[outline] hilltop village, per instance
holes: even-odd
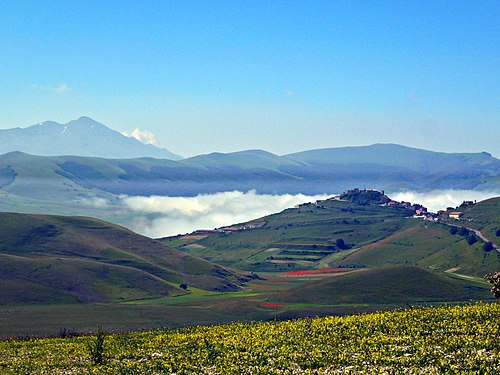
[[[461,208],[469,207],[475,205],[476,201],[464,201],[459,207],[447,207],[446,210],[441,210],[436,213],[431,212],[425,207],[419,204],[402,201],[395,201],[388,197],[382,189],[382,191],[371,189],[356,189],[348,190],[333,198],[337,200],[348,200],[362,205],[373,204],[378,204],[382,206],[394,207],[407,210],[409,214],[412,214],[412,217],[430,221],[438,221],[442,219],[456,219],[458,220],[462,218],[462,213]]]
[[[436,213],[428,211],[428,209],[420,204],[403,201],[396,201],[387,196],[384,190],[354,188],[343,192],[343,193],[324,200],[318,200],[313,203],[306,203],[295,205],[293,209],[307,208],[312,206],[319,209],[323,209],[325,202],[329,200],[344,201],[349,201],[363,206],[374,205],[389,207],[407,211],[408,217],[430,221],[436,221],[447,219],[454,219],[458,220],[462,219],[462,213],[459,208],[469,207],[476,204],[476,202],[470,201],[464,201],[459,207],[447,207],[446,210],[441,210]],[[263,221],[257,218],[256,220],[240,224],[222,227],[211,230],[198,230],[192,233],[195,234],[224,233],[228,234],[232,232],[257,228],[263,225]]]

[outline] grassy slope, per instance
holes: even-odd
[[[372,304],[416,302],[457,301],[484,299],[490,297],[489,288],[485,283],[462,279],[441,273],[437,273],[417,267],[394,266],[386,268],[371,270],[362,270],[342,275],[326,278],[280,292],[271,297],[273,301],[289,303],[333,304],[352,303],[368,303]]]
[[[218,233],[162,239],[163,243],[216,262],[258,272],[329,267],[365,267],[374,268],[392,265],[415,265],[440,271],[452,270],[461,274],[481,277],[489,272],[496,271],[500,265],[500,253],[493,251],[484,253],[482,240],[470,247],[464,237],[450,234],[450,228],[446,225],[414,219],[403,218],[405,211],[374,205],[364,207],[351,202],[328,200],[320,204],[323,208],[310,204],[291,209],[253,221],[257,228],[237,231],[230,234]],[[473,220],[465,222],[465,225],[481,225],[487,236],[494,236],[498,223],[500,199],[493,199],[480,203],[465,213]],[[339,249],[335,242],[340,237],[350,246],[350,250]]]
[[[119,226],[89,218],[0,213],[0,253],[2,260],[0,267],[2,271],[3,296],[13,298],[15,302],[65,302],[114,301],[128,299],[180,294],[187,293],[177,287],[182,283],[208,290],[234,290],[243,279],[241,275],[203,260],[164,246],[156,241],[136,234]],[[41,298],[37,293],[23,293],[24,288],[35,285],[48,299]]]
[[[300,268],[314,268],[330,252],[341,251],[336,245],[336,240],[341,238],[350,246],[359,246],[380,240],[413,223],[403,217],[408,213],[394,208],[375,206],[364,206],[342,201],[328,200],[321,203],[322,208],[318,208],[315,204],[308,204],[298,208],[291,209],[253,221],[259,226],[253,229],[237,231],[230,234],[217,233],[204,236],[189,236],[182,238],[177,237],[162,239],[163,243],[216,262],[244,269],[259,271],[286,270],[291,267]],[[276,263],[282,259],[283,263]]]
[[[496,236],[496,232],[500,227],[500,197],[496,197],[480,202],[472,207],[468,207],[462,211],[464,212],[465,225],[480,230],[486,237],[500,246],[500,238]]]
[[[421,222],[412,219],[417,225],[407,228],[384,239],[375,243],[367,245],[343,255],[342,253],[330,262],[330,266],[351,266],[376,268],[391,265],[415,265],[436,270],[445,271],[455,268],[457,273],[482,277],[487,273],[497,270],[500,265],[500,254],[494,251],[488,252],[483,252],[481,241],[472,246],[468,245],[464,237],[450,234],[449,227],[434,223]]]
[[[207,324],[238,319],[248,320],[271,318],[275,308],[264,307],[262,303],[273,298],[268,293],[305,284],[318,278],[291,279],[279,274],[264,274],[268,280],[251,282],[247,290],[251,295],[198,293],[194,287],[231,290],[242,278],[238,275],[205,261],[165,247],[158,242],[135,234],[120,227],[94,219],[68,218],[34,215],[0,214],[0,251],[6,264],[16,257],[24,257],[17,267],[18,277],[5,288],[0,288],[5,297],[22,299],[22,290],[33,290],[26,295],[30,302],[39,302],[41,295],[58,306],[5,306],[0,309],[1,333],[55,333],[59,327],[91,327],[100,321],[121,330],[170,325]],[[374,269],[390,264],[411,264],[443,270],[462,265],[461,273],[482,276],[483,268],[499,265],[493,251],[485,257],[480,244],[470,247],[458,236],[450,236],[448,228],[403,217],[403,212],[376,206],[359,206],[348,202],[326,201],[323,208],[307,205],[254,221],[264,226],[227,235],[218,234],[170,238],[163,242],[200,255],[223,260],[232,265],[243,265],[248,269],[290,270],[289,263],[298,268],[314,268],[340,264],[365,266],[370,262]],[[305,296],[322,300],[309,303],[305,300],[280,308],[279,316],[292,318],[297,316],[334,314],[375,309],[376,302],[368,307],[341,304],[326,305],[321,296],[321,289],[311,288]],[[295,251],[323,251],[322,247],[312,248],[315,244],[335,246],[335,240],[340,237],[355,248],[325,256],[313,262],[301,260],[302,255],[296,253],[292,261],[287,260],[277,266],[268,259],[269,254],[288,257]],[[449,278],[431,278],[428,273],[417,273],[427,285],[432,281],[461,290],[476,290],[470,295],[477,299],[481,293],[488,296],[472,279],[465,283]],[[33,274],[51,273],[50,269],[56,270],[63,293],[41,288],[29,279]],[[68,287],[61,279],[81,274],[96,280],[82,284],[81,289],[64,292]],[[66,303],[84,300],[89,301],[88,292],[95,293],[93,301],[116,301],[106,305],[85,305],[86,314]],[[177,286],[186,281],[193,293],[182,297],[149,299],[148,297],[160,297],[167,292],[171,295],[182,292]],[[411,298],[395,293],[388,302],[398,304]],[[420,294],[411,295],[413,303],[427,296],[429,288],[422,287]],[[113,285],[104,287],[102,272],[112,275]],[[384,288],[379,288],[371,297],[386,301]],[[136,305],[123,305],[115,302],[137,298]],[[349,299],[356,300],[357,289],[352,286]],[[286,243],[308,245],[299,249]],[[445,301],[453,293],[447,292],[441,295]],[[148,286],[128,282],[131,278]],[[17,269],[11,263],[7,269]],[[286,249],[287,254],[277,254]]]

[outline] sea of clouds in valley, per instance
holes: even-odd
[[[161,237],[192,232],[197,229],[212,229],[223,226],[247,221],[280,211],[298,204],[326,198],[330,195],[309,196],[301,194],[293,195],[289,194],[277,195],[257,194],[254,190],[247,192],[234,191],[211,194],[204,194],[193,197],[172,197],[160,196],[142,197],[138,196],[130,197],[122,197],[123,204],[138,215],[133,219],[129,226],[133,231],[152,237]]]
[[[123,208],[131,219],[124,225],[137,232],[155,238],[192,232],[197,229],[210,229],[243,222],[281,211],[297,204],[325,199],[335,194],[330,194],[311,196],[300,194],[271,195],[258,193],[252,190],[248,192],[235,191],[212,194],[202,194],[194,197],[142,196],[121,196],[120,201]],[[428,192],[406,192],[390,193],[389,196],[396,201],[408,201],[421,204],[433,212],[450,206],[455,207],[459,205],[465,200],[475,200],[480,201],[495,196],[499,196],[500,192],[488,192],[469,190],[436,190]],[[95,204],[103,205],[103,201],[99,201]]]

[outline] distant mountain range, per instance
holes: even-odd
[[[246,191],[254,189],[259,193],[277,194],[292,193],[316,194],[335,193],[357,186],[384,189],[390,192],[406,190],[425,191],[436,189],[459,189],[498,190],[500,186],[500,161],[486,153],[462,153],[452,154],[427,151],[389,144],[378,144],[370,146],[326,149],[279,156],[264,151],[254,150],[226,154],[216,153],[194,157],[177,161],[149,158],[125,159],[111,159],[70,156],[34,156],[19,152],[12,152],[0,156],[0,190],[12,195],[34,199],[52,201],[74,200],[87,196],[100,196],[112,194],[143,195],[193,196],[202,193],[211,193],[235,190]]]
[[[119,195],[144,195],[193,196],[197,194],[236,190],[245,191],[254,189],[259,193],[275,194],[294,193],[314,194],[337,193],[356,186],[383,189],[392,192],[405,190],[422,191],[437,189],[463,189],[496,190],[500,189],[500,161],[487,153],[447,153],[427,151],[393,144],[377,144],[369,146],[320,149],[279,156],[262,150],[250,150],[231,153],[214,153],[183,159],[167,150],[142,143],[136,139],[127,137],[87,117],[83,117],[65,124],[46,122],[23,129],[0,130],[0,163],[0,192],[26,198],[48,201],[74,201],[84,197]]]
[[[165,159],[178,160],[182,158],[166,149],[143,143],[134,138],[125,136],[88,117],[82,117],[64,124],[48,121],[25,128],[17,128],[0,130],[0,154],[16,151],[20,151],[30,154],[44,156],[71,155],[110,158],[127,158],[150,157]]]

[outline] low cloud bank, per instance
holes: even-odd
[[[397,201],[407,201],[421,204],[426,207],[432,212],[436,212],[447,207],[456,207],[466,200],[472,201],[477,200],[478,202],[496,196],[500,196],[500,191],[486,191],[464,190],[436,190],[422,193],[412,192],[402,192],[389,194],[389,197]]]
[[[127,217],[120,223],[136,232],[151,237],[156,238],[191,232],[198,229],[210,229],[244,222],[284,210],[298,204],[332,197],[335,194],[311,196],[300,194],[294,195],[290,194],[274,195],[258,194],[254,191],[245,192],[233,191],[213,194],[202,194],[194,197],[142,196],[120,196],[118,200],[112,203],[104,198],[91,198],[80,201],[82,205],[98,209],[115,209],[119,216]],[[455,207],[459,205],[465,200],[475,200],[480,201],[500,195],[500,191],[448,190],[435,190],[427,192],[398,192],[388,193],[389,197],[397,201],[407,201],[421,204],[434,212],[449,206]]]
[[[301,194],[293,195],[289,194],[281,195],[262,195],[252,191],[247,192],[233,191],[213,194],[205,194],[194,197],[173,197],[159,196],[143,197],[139,196],[129,197],[122,197],[123,204],[129,209],[137,214],[128,227],[139,233],[155,238],[192,232],[197,229],[211,229],[247,221],[280,211],[298,204],[327,198],[332,195],[309,196]]]

